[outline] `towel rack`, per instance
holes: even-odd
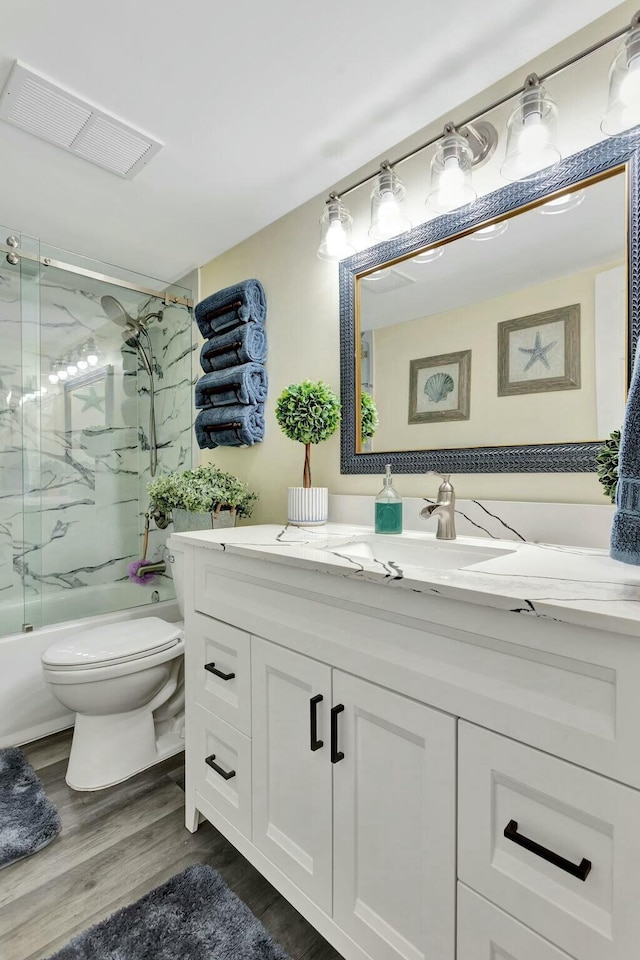
[[[242,341],[238,340],[226,346],[222,346],[209,351],[207,355],[209,358],[214,357],[232,350],[238,350],[238,348],[242,346]]]
[[[206,320],[213,319],[231,311],[239,309],[243,304],[243,300],[236,300],[236,301],[223,305],[206,313]]]

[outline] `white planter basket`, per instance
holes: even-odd
[[[326,523],[328,519],[328,488],[324,487],[289,487],[288,492],[288,523],[295,525],[320,525]]]
[[[173,508],[172,515],[175,532],[185,532],[206,529],[217,529],[234,527],[236,518],[236,510],[221,510],[216,514],[211,512],[207,513],[199,513],[191,512],[178,508]]]

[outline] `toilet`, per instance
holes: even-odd
[[[66,779],[68,786],[77,791],[99,790],[118,783],[184,749],[184,623],[171,623],[156,617],[144,617],[101,626],[71,635],[48,648],[41,657],[44,678],[55,698],[70,711],[77,713]],[[169,538],[167,545],[178,604],[183,617],[183,551],[178,541]]]

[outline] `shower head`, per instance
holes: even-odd
[[[101,296],[101,305],[104,312],[108,318],[119,325],[130,329],[135,335],[139,334],[142,328],[140,322],[129,315],[121,303],[114,297],[110,295]]]

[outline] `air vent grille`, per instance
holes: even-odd
[[[127,125],[52,83],[16,61],[8,82],[0,98],[0,118],[34,135],[124,178],[132,179],[163,146],[160,142]]]

